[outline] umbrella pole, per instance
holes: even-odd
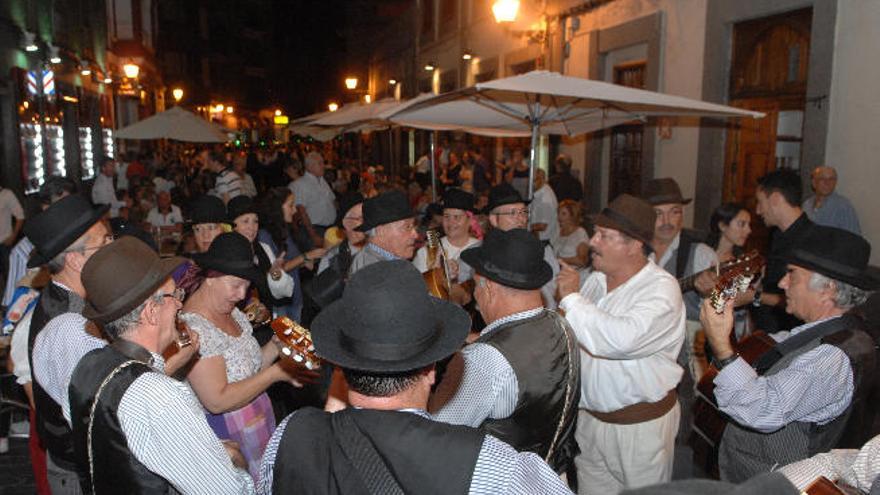
[[[437,199],[436,173],[435,156],[435,149],[436,131],[430,131],[429,157],[430,163],[431,182],[432,202],[436,203]]]
[[[535,104],[534,115],[530,120],[531,128],[531,143],[530,158],[529,173],[528,196],[529,201],[533,200],[534,190],[534,182],[538,151],[540,123],[540,98],[538,98]],[[529,226],[531,226],[531,218],[529,221]]]

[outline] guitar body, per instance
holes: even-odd
[[[445,263],[445,254],[442,247],[439,232],[431,230],[426,233],[426,247],[427,251],[426,262],[428,269],[423,275],[428,291],[433,296],[445,300],[449,300],[450,282],[447,273]]]
[[[717,478],[719,477],[718,462],[718,449],[725,429],[729,420],[718,408],[714,393],[714,380],[718,373],[714,366],[710,366],[699,381],[696,390],[696,399],[694,405],[694,421],[692,443],[694,454],[694,462],[707,473]],[[752,364],[762,355],[776,345],[776,341],[764,332],[759,331],[745,337],[735,345],[735,349],[747,363]]]

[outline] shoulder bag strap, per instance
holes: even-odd
[[[371,494],[404,495],[404,492],[388,469],[379,454],[351,418],[344,410],[331,415],[331,425],[334,433],[334,437],[346,456],[352,464]]]
[[[761,356],[755,363],[754,368],[760,376],[771,369],[783,357],[796,351],[815,339],[819,339],[845,329],[853,324],[848,315],[842,316],[817,325],[783,341],[778,343],[772,348]]]

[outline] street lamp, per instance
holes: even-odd
[[[50,44],[48,45],[49,59],[50,64],[59,64],[62,60],[60,56],[60,52],[58,47]]]
[[[226,111],[228,114],[232,114],[234,111],[234,107],[232,106],[228,106],[226,107]]]
[[[135,79],[138,77],[140,69],[138,65],[131,62],[128,63],[123,65],[123,71],[126,77],[130,79]]]
[[[393,86],[397,84],[397,80],[392,78],[393,79],[389,79],[389,81],[388,81],[391,86]]]
[[[334,112],[337,111],[339,107],[337,103],[333,102],[332,102],[328,105],[328,109],[330,112]]]
[[[282,115],[282,111],[280,109],[276,109],[274,113],[275,116],[280,116]]]
[[[172,90],[172,95],[176,103],[178,103],[182,100],[184,93],[183,89],[179,87],[177,87]]]
[[[26,52],[36,52],[39,48],[36,42],[36,34],[26,31],[24,33],[24,43]]]
[[[514,22],[517,16],[520,4],[520,0],[495,0],[492,6],[493,15],[498,23],[507,22]]]
[[[350,76],[345,78],[345,85],[348,90],[355,90],[357,87],[358,82],[358,78],[353,76]]]

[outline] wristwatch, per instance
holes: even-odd
[[[734,352],[735,353],[727,358],[723,359],[718,359],[713,356],[713,365],[720,371],[726,366],[734,361],[740,357],[738,353]]]
[[[760,307],[761,305],[761,297],[762,293],[761,289],[756,288],[754,294],[752,304],[753,307]]]
[[[311,261],[312,260],[308,257],[307,253],[303,253],[302,255],[304,263],[307,263]]]

